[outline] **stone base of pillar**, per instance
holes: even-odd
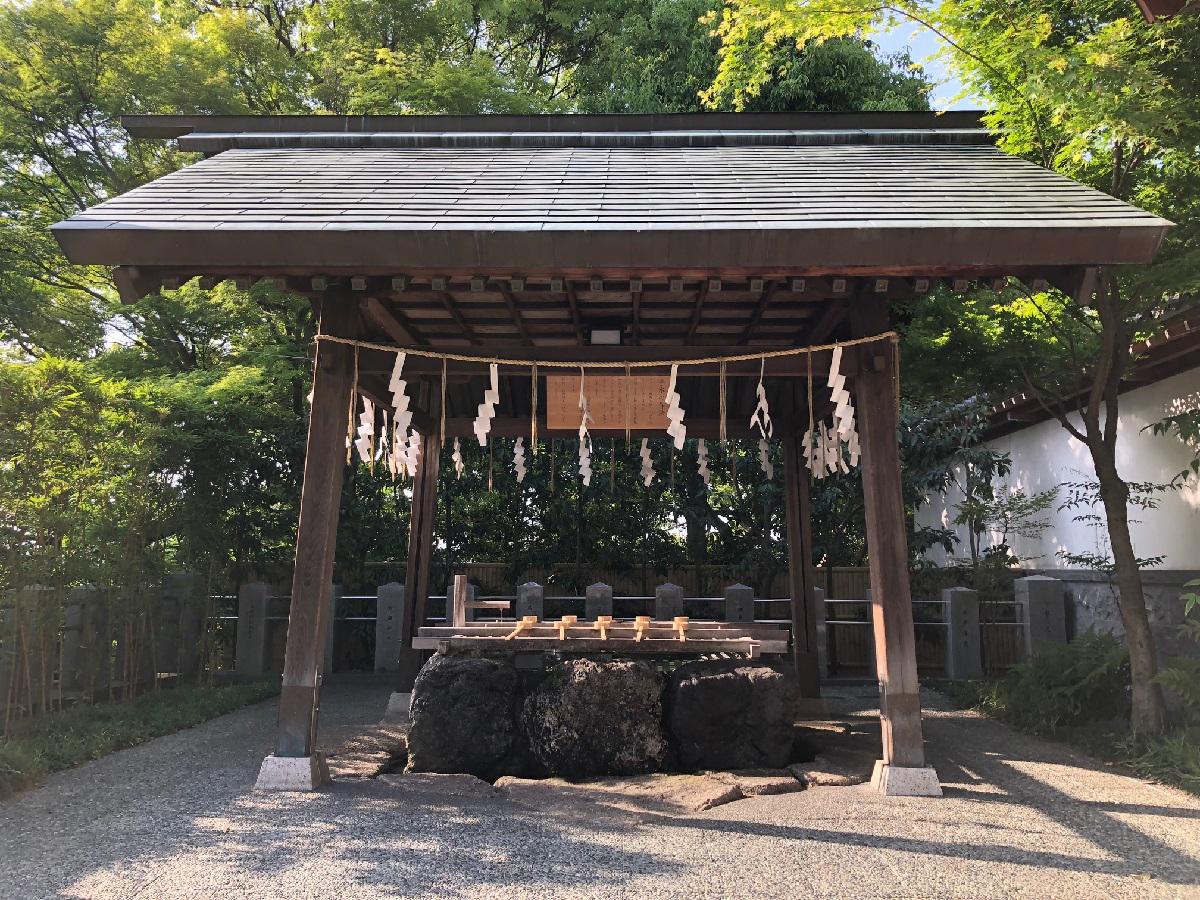
[[[331,781],[325,754],[319,752],[307,757],[278,757],[271,754],[264,759],[255,784],[255,790],[272,791],[314,791]]]
[[[870,784],[880,793],[886,796],[903,796],[942,797],[942,791],[936,771],[931,766],[917,767],[904,767],[886,764],[881,760],[876,760]]]
[[[390,696],[384,715],[379,725],[388,725],[407,724],[410,719],[409,715],[411,696],[411,692],[393,692]]]

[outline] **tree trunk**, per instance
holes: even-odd
[[[1113,454],[1102,444],[1088,444],[1100,486],[1100,494],[1105,512],[1119,597],[1119,606],[1130,656],[1132,698],[1131,725],[1136,732],[1155,733],[1163,730],[1165,719],[1164,699],[1161,687],[1155,679],[1158,672],[1157,654],[1149,624],[1143,586],[1137,561],[1132,545],[1128,517],[1128,486],[1118,474]]]

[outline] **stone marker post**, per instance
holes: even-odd
[[[979,606],[978,593],[974,590],[963,587],[955,587],[943,590],[942,595],[946,612],[947,630],[945,673],[947,678],[958,680],[977,679],[983,677]]]
[[[826,615],[825,590],[819,587],[813,587],[813,598],[817,643],[818,665],[821,678],[829,678],[829,671],[828,632]]]
[[[585,593],[585,619],[594,621],[601,616],[613,616],[613,590],[611,586],[603,583],[595,583],[587,587]]]
[[[377,588],[374,667],[377,672],[400,672],[401,638],[401,625],[404,614],[404,585],[398,582],[390,582]]]
[[[205,598],[200,595],[198,578],[188,572],[180,575],[169,576],[164,583],[164,590],[172,592],[178,597],[179,606],[178,625],[178,669],[181,680],[194,680],[198,678],[203,661],[201,655],[205,632]]]
[[[1046,576],[1035,575],[1016,579],[1014,583],[1015,598],[1023,613],[1025,641],[1027,657],[1042,643],[1067,644],[1065,608],[1065,586],[1060,580]]]
[[[654,619],[660,621],[671,621],[675,617],[684,615],[683,590],[681,586],[670,583],[657,586],[655,593],[655,608]]]
[[[326,675],[332,673],[334,668],[335,644],[337,629],[337,619],[340,600],[344,592],[341,585],[331,584],[329,621],[325,638],[324,659],[322,673]]]
[[[238,594],[238,613],[235,654],[235,671],[240,677],[258,677],[264,674],[267,655],[267,616],[271,587],[264,583],[252,582],[241,585]]]
[[[541,621],[544,617],[544,587],[536,582],[528,582],[518,587],[516,601],[515,618],[519,621],[525,616],[536,616]]]
[[[89,588],[81,587],[69,590],[64,615],[64,625],[62,637],[62,658],[60,680],[65,691],[75,691],[81,689],[84,683],[85,643],[83,631],[84,609]],[[2,697],[6,699],[8,695],[4,693]],[[4,664],[0,660],[0,668]]]
[[[726,587],[724,591],[725,609],[725,618],[727,622],[736,623],[752,623],[755,619],[755,604],[754,589],[746,584],[738,583]]]

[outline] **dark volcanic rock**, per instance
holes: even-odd
[[[627,775],[651,772],[660,767],[668,747],[662,727],[662,680],[656,669],[644,663],[624,661],[596,662],[589,660],[569,660],[557,665],[523,703],[522,724],[532,753],[552,774],[573,779],[597,775]]]
[[[666,693],[667,727],[680,767],[689,771],[764,768],[782,768],[790,762],[797,695],[792,681],[773,669],[739,660],[703,660],[683,664],[673,674]]]
[[[423,666],[415,681],[410,704],[411,725],[408,734],[409,772],[468,773],[488,780],[525,770],[519,759],[521,744],[516,724],[517,674],[509,659],[446,655],[438,653]]]

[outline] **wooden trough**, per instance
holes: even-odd
[[[644,616],[633,619],[616,619],[608,617],[595,621],[580,621],[574,616],[564,616],[561,620],[544,622],[528,616],[517,622],[493,622],[421,627],[413,643],[415,649],[446,651],[469,649],[499,651],[538,651],[553,650],[571,653],[610,653],[619,655],[688,656],[720,653],[743,655],[751,659],[766,655],[785,655],[789,652],[788,631],[784,626],[761,624],[733,624],[715,621],[692,621],[685,617],[677,617],[671,621],[653,621]]]

